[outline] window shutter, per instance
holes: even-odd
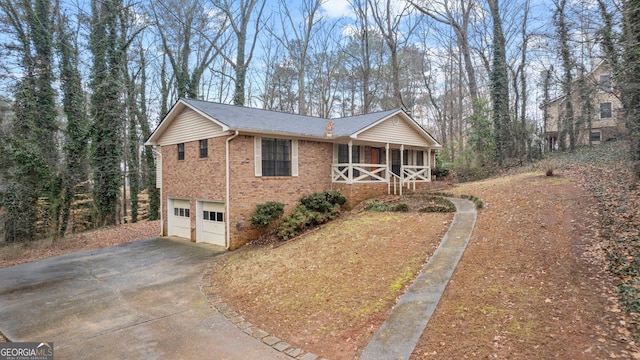
[[[255,172],[255,176],[262,176],[262,169],[261,148],[261,137],[254,137],[254,152]]]
[[[292,167],[291,171],[291,175],[293,176],[297,176],[299,175],[298,168],[298,140],[293,139],[291,145],[291,167]]]

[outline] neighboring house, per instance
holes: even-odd
[[[156,148],[157,170],[157,186],[161,189],[162,207],[162,234],[187,238],[197,242],[206,242],[221,245],[233,250],[255,237],[258,231],[251,229],[250,218],[257,205],[269,201],[278,201],[286,205],[286,210],[291,210],[302,195],[323,190],[340,190],[347,198],[350,207],[365,199],[384,194],[402,192],[402,186],[413,188],[431,181],[431,167],[435,162],[435,152],[442,146],[403,110],[394,110],[331,120],[189,99],[181,99],[172,107],[145,144]]]
[[[595,144],[618,139],[625,132],[625,128],[621,103],[612,84],[612,70],[610,65],[602,60],[586,77],[587,83],[591,87],[590,96],[590,101],[592,112],[590,125],[587,115],[580,125],[580,115],[585,111],[580,98],[579,80],[574,80],[572,91],[572,103],[574,111],[574,123],[578,124],[576,130],[576,145],[580,146],[584,145]],[[545,133],[545,141],[546,151],[553,151],[558,149],[558,141],[562,132],[562,126],[559,129],[559,123],[562,125],[565,115],[567,99],[566,95],[552,100],[541,106],[547,108],[549,117],[546,124]],[[566,133],[566,144],[569,145],[568,133]]]

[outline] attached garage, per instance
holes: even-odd
[[[196,226],[196,242],[203,242],[221,246],[225,246],[225,222],[226,220],[224,203],[220,202],[198,201],[196,207],[197,211]]]
[[[168,236],[177,236],[189,239],[191,238],[190,204],[189,200],[172,199],[168,199]]]

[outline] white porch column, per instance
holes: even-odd
[[[388,194],[390,194],[391,182],[390,168],[389,157],[389,143],[386,143],[385,148],[386,152],[385,153],[385,159],[386,165],[385,178],[388,185]]]
[[[348,184],[352,184],[353,182],[353,168],[352,159],[353,143],[352,139],[349,139],[348,148],[349,165],[348,166]]]
[[[431,177],[431,148],[429,147],[427,147],[427,165],[429,170],[428,171],[428,179],[430,182],[432,178]]]
[[[405,145],[401,144],[400,149],[400,173],[401,181],[404,181],[404,146]]]

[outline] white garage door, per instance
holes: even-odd
[[[202,202],[200,207],[202,209],[198,215],[198,221],[199,229],[197,242],[204,242],[221,246],[225,246],[225,220],[224,205],[223,203],[209,202]]]
[[[173,205],[168,209],[171,220],[171,224],[169,224],[168,234],[185,238],[190,239],[191,237],[190,206],[190,202],[187,200],[181,200],[173,199],[172,201]]]

